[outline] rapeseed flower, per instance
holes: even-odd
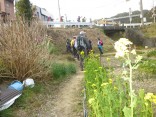
[[[93,98],[91,98],[88,100],[89,104],[91,104],[96,100]]]
[[[84,55],[84,51],[81,51],[80,54],[83,55]]]
[[[96,87],[96,85],[94,84],[92,84],[92,87]]]
[[[144,98],[146,100],[150,100],[153,95],[153,93],[147,93]]]
[[[111,84],[113,82],[112,79],[109,79],[109,83]]]
[[[102,87],[108,85],[110,83],[102,83],[101,85]]]

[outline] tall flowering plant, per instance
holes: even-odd
[[[123,72],[122,77],[112,74],[111,69],[106,68],[101,66],[99,56],[95,56],[92,52],[85,60],[85,72],[84,70],[85,76],[86,98],[88,107],[89,117],[142,117],[153,117],[153,102],[156,103],[156,96],[152,94],[154,93],[149,93],[145,94],[143,89],[138,92],[139,93],[135,93],[133,88],[132,85],[132,76],[133,70],[137,68],[142,58],[141,56],[137,55],[135,50],[131,48],[132,44],[128,39],[122,38],[120,40],[115,43],[115,48],[117,52],[115,56],[117,58],[123,58],[124,60],[124,64],[125,66]]]
[[[133,70],[138,68],[139,64],[140,60],[141,62],[142,56],[136,54],[136,50],[131,48],[133,43],[127,39],[125,38],[120,38],[119,41],[115,42],[115,46],[114,47],[116,51],[115,59],[116,58],[120,58],[124,59],[124,66],[127,66],[128,66],[126,70],[125,67],[124,67],[123,76],[122,76],[124,80],[128,81],[129,83],[129,92],[130,100],[130,104],[129,106],[125,106],[123,110],[125,117],[133,117],[134,113],[134,107],[136,106],[137,102],[137,95],[136,95],[132,86],[133,80],[132,81]],[[147,96],[145,96],[144,100],[145,104],[147,104]]]

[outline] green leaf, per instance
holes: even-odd
[[[144,89],[140,89],[139,92],[139,97],[142,99],[144,99],[145,96]]]
[[[133,68],[134,70],[138,68],[139,66],[139,64],[135,65],[137,66],[133,66]]]
[[[135,96],[134,95],[133,100],[130,106],[131,107],[135,107],[137,102],[137,96]]]
[[[131,109],[125,106],[123,110],[124,114],[124,117],[131,117]]]

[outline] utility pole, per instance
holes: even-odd
[[[60,6],[59,0],[58,0],[58,5],[59,15],[59,19],[61,22],[61,17]]]
[[[132,12],[130,7],[129,10],[129,16],[130,24],[130,28],[131,28],[132,16],[131,18]]]
[[[142,26],[144,26],[144,22],[143,17],[144,19],[143,12],[143,5],[142,0],[140,0],[140,8],[141,16],[140,14],[141,22]]]
[[[155,7],[154,0],[153,1],[153,13],[154,22],[155,24],[156,20]]]

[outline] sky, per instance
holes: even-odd
[[[126,0],[30,0],[30,2],[34,5],[36,5],[42,8],[45,8],[49,13],[53,15],[53,16],[56,21],[59,17],[58,1],[59,1],[60,11],[61,16],[65,16],[63,17],[68,19],[66,20],[76,21],[78,16],[84,17],[89,21],[90,19],[95,20],[93,19],[109,18],[119,13],[125,12],[129,12],[129,9],[130,7],[132,11],[136,10],[140,10],[140,6],[139,4],[140,0],[130,0],[126,2]],[[142,0],[143,2],[143,9],[150,9],[153,7],[153,3],[156,7],[156,0]]]

